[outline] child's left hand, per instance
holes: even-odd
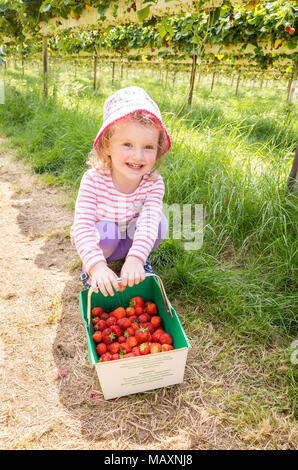
[[[120,276],[121,278],[123,289],[127,286],[131,287],[135,284],[137,285],[145,279],[145,273],[144,266],[141,260],[134,256],[127,256],[126,260],[122,267]]]

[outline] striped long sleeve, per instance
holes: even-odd
[[[75,206],[74,222],[71,228],[71,240],[88,272],[90,272],[91,268],[100,261],[106,261],[99,244],[100,236],[95,224],[99,221],[112,221],[118,224],[121,233],[125,231],[130,220],[137,219],[136,228],[132,245],[128,254],[135,256],[145,262],[152,249],[158,233],[158,229],[162,208],[162,202],[164,194],[164,185],[161,175],[157,176],[155,180],[150,179],[150,173],[146,173],[137,189],[131,194],[120,193],[115,187],[110,173],[102,173],[93,169],[85,172],[82,178]]]
[[[162,209],[162,202],[165,190],[162,178],[160,177],[151,190],[147,194],[146,199],[141,212],[138,218],[132,246],[127,255],[132,255],[137,257],[145,263],[153,247],[158,235],[158,230]]]

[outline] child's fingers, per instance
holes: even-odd
[[[114,277],[112,277],[111,280],[112,285],[116,291],[116,292],[120,290],[119,284],[116,276]]]
[[[112,280],[108,278],[106,279],[105,280],[105,287],[108,292],[111,295],[109,296],[114,296],[114,293],[111,281]]]
[[[106,292],[105,284],[101,281],[97,281],[97,284],[100,290],[105,297],[109,296],[108,295],[107,290]]]
[[[128,274],[126,272],[122,272],[124,273],[121,273],[121,283],[123,288],[125,289],[127,285],[128,281]]]
[[[134,277],[135,279],[134,273],[128,273],[128,281],[127,283],[129,287],[132,287],[134,284]]]
[[[123,286],[121,282],[120,284],[120,290],[118,291],[123,292],[125,290],[126,286]]]
[[[141,280],[140,275],[139,271],[138,273],[137,271],[134,276],[134,284],[137,285],[139,284]]]
[[[145,270],[143,269],[140,275],[141,282],[145,280],[146,276]]]

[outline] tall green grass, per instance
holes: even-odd
[[[144,87],[160,106],[172,138],[172,150],[165,156],[161,172],[166,183],[165,204],[203,204],[205,211],[204,242],[200,251],[186,251],[182,242],[169,237],[151,256],[151,260],[163,279],[170,297],[184,299],[195,306],[198,302],[204,304],[203,315],[212,321],[233,323],[236,333],[254,341],[270,342],[275,333],[294,335],[297,330],[297,195],[286,193],[286,185],[297,140],[296,109],[285,102],[286,88],[251,89],[249,84],[242,88],[237,98],[228,83],[216,84],[212,94],[208,82],[196,86],[191,111],[187,107],[188,75],[180,73],[173,97],[170,79],[166,90],[161,83],[158,73],[149,71],[125,70],[123,80],[117,76],[112,86],[110,67],[102,67],[96,92],[92,90],[91,67],[82,66],[75,77],[72,67],[65,69],[57,67],[50,77],[48,100],[43,99],[41,77],[30,68],[23,79],[19,70],[8,70],[6,78],[6,103],[0,107],[0,130],[11,138],[19,148],[20,155],[30,161],[35,172],[51,174],[52,181],[62,185],[69,191],[77,190],[83,173],[86,169],[86,158],[101,122],[103,102],[115,89],[135,84]]]

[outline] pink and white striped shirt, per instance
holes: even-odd
[[[99,262],[106,260],[99,245],[100,239],[99,233],[95,226],[96,222],[104,220],[114,222],[118,224],[121,234],[125,232],[128,224],[132,220],[137,218],[136,229],[131,247],[128,254],[138,257],[145,264],[157,238],[162,209],[162,202],[164,194],[164,183],[161,176],[157,175],[155,180],[150,179],[150,172],[145,173],[138,187],[132,194],[126,194],[118,191],[115,187],[110,173],[103,173],[95,169],[90,169],[85,172],[82,178],[75,206],[74,222],[71,228],[71,243],[76,249],[88,273],[92,267]]]

